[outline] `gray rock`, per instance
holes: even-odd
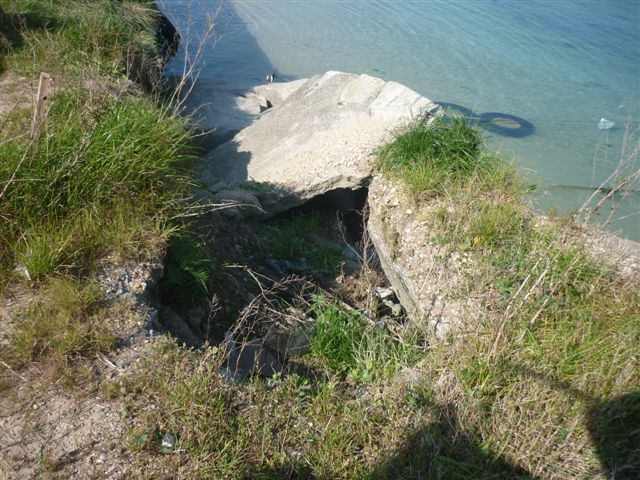
[[[120,298],[124,298],[138,304],[142,305],[151,300],[151,298],[163,271],[162,259],[158,256],[141,262],[128,261],[120,262],[108,258],[103,260],[101,271],[95,276],[99,287],[104,292],[106,299],[112,301]]]
[[[238,382],[253,374],[257,374],[266,377],[270,377],[277,373],[282,372],[282,365],[262,339],[256,338],[239,342],[235,340],[233,334],[227,333],[225,339],[227,358],[226,364],[221,370],[221,374],[226,381],[233,382]]]
[[[277,326],[272,327],[265,336],[264,340],[264,344],[274,351],[278,353],[281,358],[286,358],[293,355],[301,355],[307,352],[310,348],[309,336],[312,325],[310,321],[305,324],[302,323],[296,326],[290,326],[287,328],[281,328]]]
[[[259,192],[253,191],[244,184],[240,188],[232,189],[228,189],[216,192],[208,192],[203,196],[207,201],[219,206],[218,212],[229,220],[238,220],[250,216],[261,216],[264,212],[259,198],[260,196]]]
[[[386,287],[375,287],[374,289],[374,293],[379,299],[384,300],[391,299],[395,297],[395,293],[392,288]]]
[[[168,307],[162,305],[158,310],[159,315],[158,319],[160,324],[159,327],[168,332],[180,342],[191,348],[198,348],[202,346],[203,340],[196,336],[187,323],[183,320],[181,316]]]
[[[314,197],[339,188],[356,189],[368,184],[372,173],[375,150],[392,138],[393,133],[419,117],[440,112],[437,105],[404,86],[369,76],[328,72],[321,76],[315,76],[296,88],[281,105],[265,112],[260,119],[240,132],[230,141],[210,152],[197,166],[198,175],[209,191],[229,190],[248,181],[259,182],[270,186],[261,202],[266,215],[273,215],[301,204]]]
[[[195,333],[200,333],[201,329],[202,320],[206,315],[207,313],[205,308],[201,306],[197,306],[192,308],[184,314],[184,319],[191,330]]]

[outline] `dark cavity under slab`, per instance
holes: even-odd
[[[361,241],[364,230],[364,212],[368,195],[368,187],[363,187],[355,190],[344,188],[332,190],[316,197],[306,202],[303,205],[287,210],[274,218],[288,218],[302,214],[307,214],[315,212],[336,212],[340,214],[343,223],[348,236],[347,240],[354,245]]]

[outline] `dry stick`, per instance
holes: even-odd
[[[18,373],[13,369],[12,370],[11,366],[4,362],[5,361],[0,360],[0,365],[2,365],[3,366],[13,374],[20,378],[22,380],[26,382],[27,380],[26,378]]]
[[[492,358],[496,351],[503,334],[508,321],[519,309],[523,307],[528,298],[532,295],[538,286],[546,276],[551,266],[556,262],[562,251],[558,251],[553,257],[543,271],[538,277],[534,283],[529,289],[524,297],[514,311],[509,315],[507,315],[508,311],[511,306],[514,299],[509,304],[505,313],[505,318],[501,323],[489,353],[489,358]],[[555,291],[557,284],[552,289],[550,294],[545,300],[542,306],[530,323],[531,326],[543,310],[548,302],[550,297]],[[533,271],[543,258],[544,257],[540,257],[519,289],[514,297],[520,293],[522,286],[526,283]],[[575,258],[565,273],[566,276],[571,267],[575,264]],[[519,341],[524,337],[521,334]]]
[[[32,137],[28,146],[10,178],[5,184],[0,194],[0,199],[3,197],[10,184],[14,182],[16,176],[22,165],[26,159],[28,153],[37,142],[40,134],[42,125],[46,115],[45,102],[48,96],[50,83],[52,78],[49,74],[42,72],[40,78],[39,84],[35,105],[32,126]]]
[[[190,95],[199,76],[200,71],[196,69],[208,40],[213,37],[214,45],[210,48],[215,48],[218,40],[215,35],[215,30],[216,22],[221,12],[223,3],[221,0],[213,13],[207,16],[207,27],[202,35],[199,39],[196,51],[191,59],[185,47],[185,57],[183,61],[182,70],[179,82],[175,87],[169,103],[175,106],[176,111],[180,111],[183,107],[187,97]],[[182,101],[179,99],[181,92],[188,80],[192,80]],[[191,21],[187,26],[187,38],[184,40],[188,48],[190,35]]]
[[[531,327],[535,322],[546,306],[548,302],[555,292],[560,284],[559,280],[555,285],[553,285],[545,300],[540,308],[528,323]],[[576,264],[579,259],[579,255],[576,255],[568,266],[563,274],[563,279],[566,278]],[[523,332],[517,341],[521,341],[524,336],[524,330]]]
[[[18,172],[26,159],[29,151],[34,143],[32,138],[30,142],[28,150],[26,149],[14,171],[12,175],[9,179],[5,184],[0,194],[0,200],[3,196],[10,185],[14,182]]]
[[[627,128],[623,141],[623,152],[621,152],[620,163],[609,176],[607,179],[602,182],[602,185],[609,184],[619,175],[625,165],[631,165],[634,160],[640,153],[640,144],[633,147],[629,153],[626,152],[627,144],[633,132],[630,132]],[[606,200],[610,198],[623,187],[636,181],[640,171],[637,170],[624,181],[614,186],[608,194],[602,198],[594,208],[588,209],[588,212],[584,219],[584,224],[587,224],[593,215],[593,213],[598,211]],[[580,211],[586,210],[588,205],[593,201],[600,191],[596,190],[592,194],[583,204]]]
[[[193,213],[187,213],[181,214],[171,217],[171,220],[181,219],[193,217],[201,217],[213,212],[230,208],[243,207],[250,207],[255,208],[260,212],[264,213],[264,211],[260,206],[252,204],[238,203],[210,203],[208,204],[191,206],[188,210],[202,210],[200,211],[196,211]]]
[[[32,126],[32,137],[36,143],[41,133],[41,128],[45,118],[45,103],[48,98],[50,85],[52,76],[43,72],[40,75],[39,84],[35,104]]]

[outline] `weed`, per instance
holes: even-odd
[[[165,301],[181,310],[187,309],[201,301],[209,298],[211,285],[218,270],[217,261],[206,252],[206,245],[202,242],[195,241],[183,234],[179,234],[171,239],[168,246],[164,264],[165,270],[160,286],[161,295]]]

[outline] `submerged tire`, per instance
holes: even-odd
[[[515,138],[519,138],[529,136],[535,132],[535,128],[532,123],[520,117],[504,113],[496,112],[488,112],[480,115],[477,122],[477,125],[490,132],[498,135]],[[505,123],[516,125],[514,127],[505,125]]]

